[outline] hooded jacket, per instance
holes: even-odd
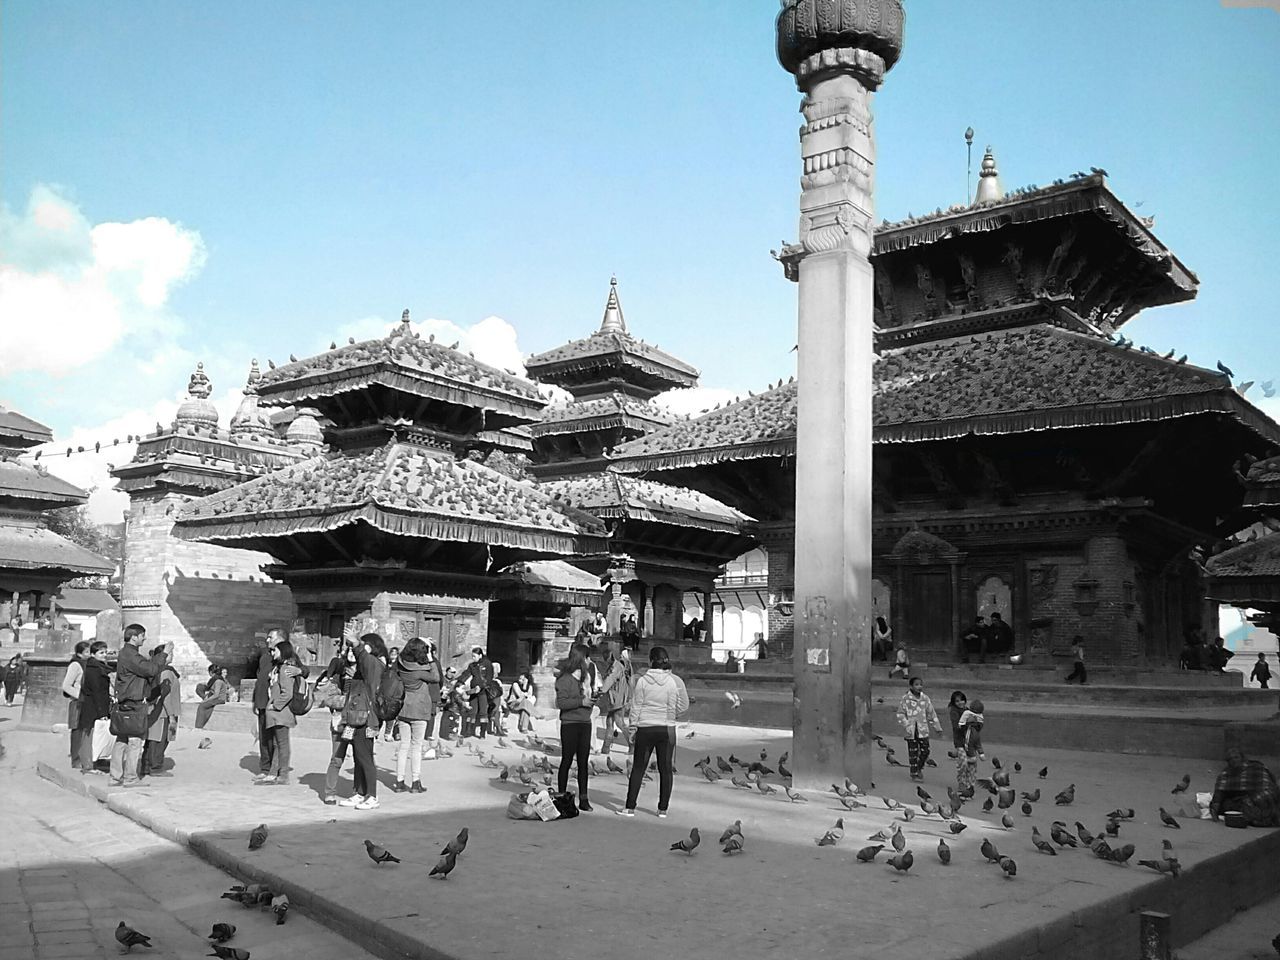
[[[559,674],[555,679],[556,707],[560,712],[561,723],[590,723],[591,719],[592,706],[587,704],[586,695],[588,682],[579,679],[574,672]]]
[[[675,724],[678,716],[684,714],[689,708],[689,698],[683,681],[668,669],[651,668],[635,681],[629,707],[629,725],[635,727],[671,726]]]
[[[405,689],[405,698],[397,719],[405,721],[429,721],[434,717],[435,705],[439,698],[443,678],[439,660],[433,660],[426,664],[400,658],[397,662],[396,669]]]

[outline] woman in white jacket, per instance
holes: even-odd
[[[625,807],[615,811],[619,815],[633,818],[638,797],[651,756],[656,752],[659,775],[658,817],[666,818],[673,782],[673,749],[672,732],[677,719],[689,709],[689,698],[683,681],[672,673],[666,649],[656,645],[649,652],[650,666],[648,671],[636,680],[628,710],[629,716],[628,726],[633,733],[634,755]]]

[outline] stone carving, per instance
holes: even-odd
[[[901,0],[784,0],[777,19],[777,56],[784,69],[797,75],[806,61],[816,56],[838,50],[868,54],[880,61],[879,75],[896,64],[901,51],[904,28],[904,15]]]
[[[965,253],[960,253],[959,258],[961,274],[967,300],[970,306],[976,309],[982,309],[982,301],[978,289],[976,279],[976,265],[973,257]]]
[[[211,382],[203,370],[203,363],[198,361],[196,369],[192,374],[189,381],[188,392],[189,396],[200,399],[206,399],[210,396],[212,389]]]
[[[927,315],[931,319],[939,315],[938,297],[934,288],[934,283],[932,273],[926,265],[917,262],[916,268],[917,285],[923,296]]]
[[[1019,245],[1012,243],[1006,243],[1006,253],[1003,260],[1009,266],[1019,293],[1025,297],[1028,293],[1027,283],[1023,263],[1023,251]]]
[[[895,326],[899,323],[897,308],[895,302],[893,284],[884,269],[875,270],[875,281],[876,291],[884,317],[886,326]]]
[[[1040,607],[1051,601],[1054,595],[1058,581],[1059,571],[1058,564],[1044,564],[1043,565],[1030,567],[1029,574],[1032,607]]]
[[[1054,250],[1045,274],[1043,285],[1046,290],[1052,292],[1060,290],[1059,273],[1066,258],[1077,236],[1078,230],[1073,226],[1065,230],[1060,241]]]

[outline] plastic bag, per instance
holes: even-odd
[[[528,802],[528,793],[514,795],[510,798],[507,808],[507,816],[512,819],[523,820],[541,820],[536,810]]]

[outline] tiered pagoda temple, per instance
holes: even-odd
[[[35,622],[50,611],[50,601],[63,583],[80,577],[111,575],[115,566],[107,559],[48,530],[42,518],[44,512],[63,507],[84,505],[89,494],[53,475],[37,463],[22,463],[19,458],[23,452],[52,440],[50,428],[15,411],[0,407],[0,627],[7,626],[15,616],[25,623]]]
[[[1003,195],[989,184],[979,194],[981,202],[878,228],[874,249],[878,359],[874,369],[874,587],[876,608],[920,659],[954,660],[963,626],[996,610],[1014,628],[1016,651],[1035,657],[1066,656],[1074,634],[1085,636],[1093,660],[1128,664],[1176,662],[1185,627],[1213,622],[1191,548],[1229,535],[1244,492],[1230,465],[1242,456],[1268,457],[1280,446],[1280,428],[1233,389],[1228,377],[1137,346],[1115,332],[1140,309],[1191,299],[1198,280],[1110,190],[1100,174]],[[693,487],[756,517],[769,552],[770,646],[789,649],[794,549],[795,383],[780,383],[747,399],[652,432],[615,450],[614,471]],[[777,254],[791,276],[796,251],[788,246]],[[984,178],[995,178],[995,164],[988,155]]]
[[[1241,526],[1248,525],[1236,539],[1206,562],[1209,597],[1218,602],[1256,611],[1251,621],[1280,638],[1280,531],[1280,459],[1280,455],[1251,463],[1241,481],[1246,489],[1240,520]]]
[[[754,522],[749,516],[703,492],[606,471],[614,448],[680,419],[652,401],[668,389],[696,386],[698,370],[629,333],[613,278],[600,327],[593,335],[528,358],[529,375],[568,390],[575,398],[569,403],[550,406],[530,429],[533,441],[530,469],[545,491],[598,517],[608,525],[611,535],[608,553],[573,558],[571,563],[598,576],[609,585],[608,621],[611,633],[617,633],[621,617],[634,614],[642,635],[671,645],[682,639],[685,593],[697,593],[701,609],[708,609],[715,580],[727,563],[754,546]]]
[[[242,678],[255,660],[253,642],[273,626],[288,628],[294,617],[289,589],[262,572],[271,559],[266,554],[183,540],[170,535],[178,512],[190,500],[223,491],[303,459],[320,448],[320,428],[311,411],[298,410],[274,424],[268,412],[259,407],[257,392],[261,374],[253,360],[241,401],[226,430],[220,427],[220,414],[209,398],[213,386],[200,363],[189,379],[188,397],[179,407],[172,423],[140,438],[133,460],[112,470],[119,489],[129,494],[130,507],[126,514],[121,610],[124,623],[141,623],[151,638],[175,643],[174,660],[188,688],[201,681],[210,662],[227,668],[232,681]]]
[[[173,532],[182,539],[261,551],[276,559],[267,571],[290,588],[306,644],[322,659],[332,654],[335,639],[374,628],[393,646],[417,636],[434,638],[446,663],[462,658],[471,645],[488,641],[488,601],[517,575],[500,573],[526,561],[605,552],[606,531],[600,520],[476,460],[520,443],[515,428],[534,422],[546,404],[535,385],[412,332],[406,312],[402,323],[387,338],[348,344],[267,372],[256,386],[262,404],[312,409],[322,422],[327,451],[184,506]]]

